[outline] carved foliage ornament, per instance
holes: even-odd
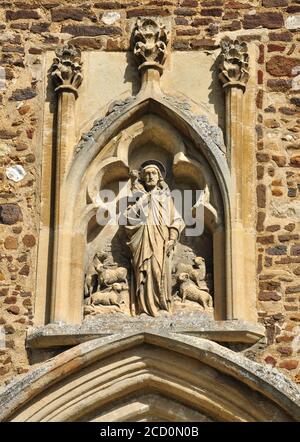
[[[150,67],[158,69],[162,74],[163,65],[165,61],[168,41],[168,34],[169,34],[164,25],[159,25],[152,19],[144,19],[138,18],[133,34],[134,48],[134,53],[140,65],[139,69]]]
[[[78,96],[77,90],[82,83],[83,77],[81,71],[82,70],[81,55],[80,51],[72,45],[67,45],[62,48],[56,51],[56,56],[53,61],[51,68],[51,75],[53,82],[55,86],[55,91],[61,91],[68,90],[74,92],[76,97]]]
[[[223,84],[223,87],[231,86],[240,87],[244,90],[247,82],[249,78],[249,57],[247,44],[238,40],[225,39],[221,41],[221,57],[219,78]]]

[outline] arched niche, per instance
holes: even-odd
[[[155,98],[134,98],[125,101],[125,105],[113,108],[107,116],[95,122],[90,132],[83,137],[76,150],[60,190],[63,203],[63,221],[58,230],[60,248],[61,252],[55,257],[57,272],[52,281],[52,290],[41,294],[51,305],[51,315],[50,320],[78,324],[82,321],[83,299],[83,284],[85,268],[95,249],[99,235],[112,235],[113,226],[98,227],[95,219],[99,205],[97,194],[102,187],[115,187],[118,181],[128,182],[128,170],[138,157],[136,153],[140,147],[146,153],[148,145],[163,145],[163,152],[169,163],[176,185],[184,185],[190,188],[203,189],[207,187],[209,198],[203,203],[205,215],[205,229],[211,238],[214,274],[215,312],[215,319],[226,319],[231,317],[230,310],[232,303],[231,226],[232,221],[230,200],[231,180],[219,129],[208,122],[207,117],[198,116],[175,103],[168,97],[163,96]]]
[[[97,212],[101,207],[99,192],[105,190],[113,191],[116,196],[116,206],[120,205],[125,191],[129,189],[129,170],[138,169],[145,160],[155,159],[164,164],[167,170],[166,181],[171,191],[175,190],[182,195],[181,202],[186,204],[184,191],[192,191],[192,205],[196,204],[199,197],[197,191],[202,190],[205,194],[202,203],[204,219],[203,232],[194,236],[188,236],[184,231],[177,246],[174,262],[175,269],[180,262],[192,264],[192,256],[201,256],[205,258],[210,287],[214,300],[216,319],[226,319],[225,216],[224,204],[219,184],[208,160],[195,142],[178,130],[171,118],[165,119],[159,113],[149,112],[129,119],[126,124],[103,145],[98,144],[97,154],[82,173],[81,181],[70,215],[70,220],[73,213],[78,215],[74,217],[73,232],[81,232],[81,241],[73,241],[71,247],[71,262],[75,263],[78,270],[70,279],[70,290],[73,294],[81,291],[82,298],[84,274],[97,251],[105,252],[109,257],[107,263],[126,267],[130,274],[130,258],[122,229],[117,225],[109,224],[101,226],[97,223]]]

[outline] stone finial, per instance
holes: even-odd
[[[249,57],[247,44],[244,42],[240,42],[237,38],[236,40],[232,40],[228,38],[221,41],[221,61],[219,67],[220,69],[219,78],[223,84],[223,87],[239,87],[245,90],[247,82],[249,78],[249,65],[248,63]]]
[[[81,71],[82,67],[81,58],[81,54],[78,49],[71,45],[67,45],[56,51],[56,56],[53,61],[51,68],[51,75],[53,82],[55,86],[55,91],[72,91],[77,98],[78,94],[77,90],[82,83],[83,77]]]
[[[138,18],[133,34],[134,48],[134,52],[139,64],[139,70],[152,68],[158,70],[162,75],[163,69],[163,65],[165,61],[168,41],[168,34],[169,34],[164,25],[160,25],[152,19],[148,18],[144,19]]]

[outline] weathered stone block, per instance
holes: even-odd
[[[0,139],[4,139],[9,140],[7,139],[12,139],[16,138],[19,134],[21,132],[10,129],[0,129]]]
[[[27,87],[28,88],[20,89],[16,89],[12,94],[9,99],[13,101],[21,101],[31,99],[35,97],[36,97],[37,93],[35,89]]]
[[[257,161],[260,162],[268,162],[270,159],[270,157],[268,153],[266,153],[260,152],[256,154]]]
[[[272,33],[272,31],[269,35],[269,39],[273,41],[283,41],[288,42],[292,40],[292,36],[290,32],[284,32]]]
[[[175,40],[172,45],[173,49],[178,50],[188,50],[189,48],[189,42],[187,41]]]
[[[272,232],[274,232],[280,230],[280,225],[269,225],[271,226],[267,226],[266,230]]]
[[[31,10],[23,10],[13,11],[10,10],[6,11],[6,18],[9,22],[10,20],[29,19],[33,19],[35,20],[40,18],[40,16],[37,11]]]
[[[258,297],[259,301],[277,301],[281,300],[281,296],[276,292],[264,291],[260,291]]]
[[[274,357],[270,356],[266,356],[264,360],[265,362],[273,367],[276,365],[277,361]]]
[[[257,238],[257,242],[261,244],[270,244],[274,243],[274,237],[273,235],[269,235],[267,236],[262,236]]]
[[[195,39],[191,41],[191,44],[190,44],[193,49],[199,49],[203,48],[208,49],[214,49],[216,46],[216,44],[214,40],[208,39]]]
[[[190,29],[180,29],[176,31],[176,35],[179,36],[192,36],[197,35],[201,32],[200,31],[199,29],[192,28]]]
[[[292,245],[291,248],[291,255],[294,256],[300,256],[300,245]]]
[[[300,167],[300,155],[296,155],[296,156],[291,157],[290,161],[290,165],[294,167]]]
[[[201,1],[201,6],[204,7],[222,6],[223,6],[224,0],[207,0],[205,1]]]
[[[291,104],[296,105],[294,106],[300,107],[300,98],[298,97],[292,97],[290,100]]]
[[[271,79],[267,81],[267,85],[270,90],[276,92],[287,92],[292,86],[292,82],[291,80],[281,79],[275,80]]]
[[[30,269],[29,265],[25,264],[21,269],[19,272],[20,275],[28,276],[29,275]]]
[[[74,36],[88,36],[109,35],[122,35],[122,31],[121,29],[117,27],[107,26],[102,27],[91,25],[66,25],[62,27],[62,32],[64,33],[68,33]]]
[[[249,9],[251,8],[251,6],[248,2],[232,1],[228,1],[227,3],[226,1],[225,8],[228,9],[234,9],[238,10]]]
[[[63,21],[69,19],[76,21],[81,21],[85,18],[91,18],[95,20],[97,18],[96,17],[82,8],[66,7],[61,7],[63,8],[59,8],[51,9],[51,13],[52,21],[57,22]]]
[[[277,350],[280,354],[287,356],[291,356],[293,352],[292,348],[290,347],[278,347]]]
[[[261,12],[263,13],[249,14],[248,14],[244,16],[243,25],[245,29],[250,29],[254,28],[263,27],[270,29],[275,29],[280,28],[282,27],[284,23],[282,14],[277,12]]]
[[[122,8],[122,4],[118,2],[98,2],[94,4],[94,7],[100,9],[120,9]]]
[[[277,8],[275,7],[287,6],[288,4],[288,0],[263,0],[262,2],[262,6],[266,7]]]
[[[20,313],[20,308],[18,306],[14,305],[11,306],[6,309],[6,311],[12,314],[17,315]]]
[[[196,11],[194,9],[186,8],[182,8],[184,7],[175,9],[174,13],[177,15],[182,16],[191,16],[195,15]]]
[[[23,244],[27,247],[28,247],[32,248],[31,247],[35,246],[36,242],[36,240],[34,236],[32,235],[25,235],[22,240]]]
[[[257,203],[259,208],[265,208],[266,204],[266,186],[263,184],[259,184],[257,187],[256,191],[257,195]]]
[[[22,214],[20,207],[16,204],[3,204],[1,205],[0,206],[0,223],[10,225],[12,225],[23,219]]]
[[[282,155],[272,155],[272,160],[275,161],[278,167],[284,167],[286,164],[286,157]]]
[[[175,20],[175,24],[178,25],[184,25],[184,26],[189,24],[189,22],[186,18],[180,17],[176,17]]]
[[[299,13],[300,11],[300,6],[294,5],[289,6],[287,9],[286,7],[286,12],[289,14]]]
[[[295,70],[296,67],[300,66],[300,59],[298,58],[292,58],[286,57],[279,55],[273,57],[267,62],[266,67],[268,73],[272,75],[277,77],[286,76],[291,77],[296,75],[297,73]]]
[[[291,31],[300,29],[300,15],[291,15],[287,17],[285,21],[285,27]]]
[[[9,237],[5,238],[4,245],[5,248],[9,250],[13,250],[17,249],[18,245],[18,242],[16,238],[12,236],[7,236]]]
[[[95,49],[95,50],[103,48],[104,44],[102,40],[96,38],[90,37],[76,37],[78,38],[73,38],[69,40],[70,44],[72,44],[76,47],[78,47],[81,49]]]
[[[278,246],[267,248],[266,253],[269,255],[286,255],[287,253],[287,246],[280,245]]]
[[[15,304],[17,301],[17,297],[15,296],[8,296],[4,299],[4,303],[9,304]]]
[[[51,23],[47,22],[42,22],[44,23],[35,23],[30,27],[30,31],[34,33],[40,34],[41,33],[50,31],[49,30],[49,28]]]
[[[207,26],[214,22],[212,18],[197,18],[193,20],[191,24],[196,27],[199,26]]]
[[[281,362],[280,361],[279,367],[282,368],[289,370],[293,370],[297,368],[298,366],[298,361],[296,360],[288,359]]]
[[[209,9],[202,9],[201,11],[201,15],[204,16],[221,17],[223,13],[223,10],[220,8],[211,8]]]
[[[287,287],[285,293],[287,294],[296,293],[300,293],[300,285],[296,286],[291,286]]]
[[[127,18],[139,17],[140,16],[144,17],[151,16],[166,16],[170,15],[170,11],[169,9],[157,8],[150,9],[144,8],[136,8],[138,9],[134,9],[127,11],[126,16],[127,14]],[[181,13],[177,15],[190,15],[188,14]],[[173,12],[177,14],[178,9]],[[183,8],[178,8],[181,9],[185,9]]]

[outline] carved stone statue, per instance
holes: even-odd
[[[156,161],[146,161],[141,168],[141,175],[139,183],[143,184],[143,192],[139,187],[139,196],[134,204],[128,207],[126,214],[127,224],[125,228],[128,239],[128,244],[132,257],[132,264],[134,272],[134,283],[131,288],[132,296],[132,304],[135,305],[136,314],[145,314],[156,317],[160,312],[170,312],[172,302],[171,281],[172,258],[176,243],[184,226],[182,218],[177,214],[167,185],[164,180],[164,166]],[[137,184],[135,180],[133,190],[135,190]]]

